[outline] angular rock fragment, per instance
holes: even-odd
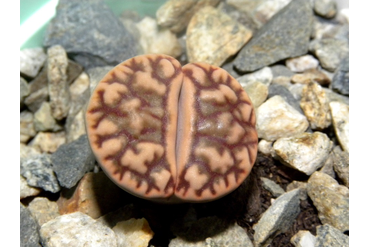
[[[332,88],[334,91],[344,95],[349,95],[349,57],[344,57],[346,58],[342,59],[339,65],[334,74],[333,79],[331,84]]]
[[[20,246],[23,247],[33,246],[34,247],[41,247],[40,243],[39,242],[40,239],[38,231],[38,226],[35,220],[27,208],[21,204],[20,205]]]
[[[25,75],[29,77],[34,78],[39,72],[41,67],[43,66],[46,59],[46,55],[42,48],[39,47],[37,48],[22,49],[20,52],[20,72]]]
[[[116,233],[118,246],[127,246],[136,247],[147,246],[149,245],[149,241],[153,238],[154,234],[145,218],[137,219],[132,218],[132,219],[125,221],[118,222],[112,229]]]
[[[40,131],[50,131],[54,132],[57,131],[62,130],[63,127],[57,123],[57,121],[53,118],[51,108],[49,103],[47,102],[43,102],[39,109],[35,112],[33,121],[35,130],[39,132]]]
[[[29,144],[30,146],[34,148],[38,151],[42,153],[44,152],[48,153],[52,153],[56,151],[58,148],[60,146],[66,142],[65,132],[64,131],[60,131],[58,132],[39,132],[32,140]]]
[[[55,201],[50,201],[50,200],[44,197],[36,197],[30,203],[28,207],[32,215],[35,219],[39,227],[39,228],[45,223],[59,216],[58,207]]]
[[[333,101],[334,102],[330,102],[329,107],[330,105],[330,110],[335,131],[337,137],[342,149],[349,152],[349,107],[347,104],[339,102]]]
[[[26,110],[20,113],[20,142],[23,143],[27,143],[27,141],[28,141],[37,134],[34,124],[34,115],[30,112]]]
[[[302,56],[297,57],[293,58],[290,58],[286,60],[286,65],[291,71],[296,72],[303,72],[306,70],[311,69],[315,69],[318,67],[319,63],[320,62],[311,55],[304,55]]]
[[[349,245],[349,237],[341,232],[341,231],[334,227],[329,224],[323,224],[325,225],[318,226],[316,232],[317,230],[316,242],[315,247],[332,247],[339,246],[348,247]]]

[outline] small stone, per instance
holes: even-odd
[[[340,180],[344,183],[345,186],[349,188],[349,153],[346,151],[342,151],[340,147],[338,146],[334,148],[332,153],[333,157],[333,167],[335,172],[338,176]]]
[[[124,204],[128,194],[116,185],[102,172],[97,173],[89,172],[83,176],[75,189],[68,190],[63,189],[60,197],[57,202],[60,214],[68,214],[74,212],[81,212],[95,219],[99,218],[99,217],[120,208]]]
[[[244,84],[248,84],[246,83],[257,81],[262,83],[268,86],[271,84],[273,77],[272,71],[270,67],[265,67],[252,73],[249,73],[237,78],[236,78],[239,83]]]
[[[343,150],[349,152],[349,106],[346,104],[340,102],[336,102],[334,101],[329,104],[332,117],[333,125],[335,130],[336,136]]]
[[[289,69],[285,66],[280,64],[277,64],[270,67],[274,78],[277,77],[283,76],[284,77],[291,77],[296,73],[294,73]]]
[[[349,97],[347,96],[342,95],[334,92],[330,89],[326,88],[323,88],[327,96],[329,102],[331,102],[336,101],[344,104],[349,105]]]
[[[316,132],[312,133],[304,133],[297,135],[293,137],[283,138],[278,139],[274,144],[273,147],[277,156],[283,161],[283,163],[308,175],[310,175],[323,165],[328,156],[331,149],[331,144],[330,140],[327,135],[321,132]]]
[[[315,16],[311,36],[314,39],[332,38],[343,39],[349,40],[349,27],[348,23],[344,24],[342,24],[337,21],[324,19],[318,16]]]
[[[242,47],[252,36],[252,31],[246,28],[242,25],[234,20],[230,17],[214,7],[208,6],[197,11],[189,22],[186,33],[186,40],[187,54],[189,62],[203,62],[217,66],[221,66],[226,60],[228,58],[237,53]],[[224,30],[221,33],[220,30]]]
[[[48,87],[50,99],[50,105],[53,117],[58,120],[60,120],[66,117],[70,106],[70,102],[69,85],[67,79],[67,74],[68,60],[67,55],[63,47],[59,45],[51,46],[47,51],[48,58],[47,59],[47,65]]]
[[[244,72],[253,71],[287,58],[300,56],[307,53],[309,46],[309,42],[311,30],[311,26],[313,15],[309,1],[303,0],[296,0],[291,2],[276,14],[261,28],[254,34],[252,39],[248,42],[238,54],[234,61],[234,64],[237,69]]]
[[[24,78],[20,77],[20,106],[22,107],[24,103],[25,98],[29,95],[30,91],[28,83]]]
[[[268,245],[272,238],[278,234],[286,231],[289,229],[300,212],[300,203],[299,196],[301,190],[298,189],[285,193],[276,199],[273,203],[262,215],[257,224],[253,226],[254,232],[254,241],[255,245],[260,246],[264,246]]]
[[[191,0],[183,1],[173,0],[169,0],[158,9],[156,13],[156,17],[158,25],[169,28],[172,32],[177,33],[181,32],[187,27],[190,20],[195,13],[200,9],[206,6],[216,6],[221,0]]]
[[[335,0],[314,0],[314,9],[315,13],[323,17],[328,18],[332,18],[336,15],[337,11],[337,7],[336,2]]]
[[[82,108],[76,115],[72,116],[68,116],[66,123],[66,142],[69,143],[74,141],[81,137],[81,136],[86,134],[86,129],[84,121],[85,121],[85,117],[84,112],[85,114],[85,108]]]
[[[335,247],[339,246],[344,247],[348,247],[349,245],[349,237],[341,232],[341,231],[334,227],[329,224],[325,224],[323,225],[317,226],[316,231],[317,232],[316,237],[316,242],[315,247]]]
[[[21,164],[20,172],[22,176],[26,178],[28,185],[40,188],[44,190],[49,191],[55,193],[61,190],[53,170],[53,167],[51,163],[50,154],[42,154],[32,158],[28,160],[24,160]]]
[[[113,66],[104,66],[102,67],[97,67],[91,68],[86,71],[89,77],[90,81],[90,95],[101,80],[108,72],[114,68]]]
[[[293,236],[290,241],[295,247],[315,247],[315,244],[316,240],[315,236],[310,233],[309,231],[305,230],[301,230]]]
[[[308,181],[307,192],[313,203],[318,211],[318,216],[322,224],[329,224],[337,228],[343,232],[349,229],[349,189],[343,185],[339,185],[337,181],[333,178],[323,173],[319,172],[314,172],[310,177]]]
[[[34,127],[36,131],[50,131],[55,132],[61,130],[62,130],[63,127],[57,123],[57,121],[53,118],[50,105],[48,102],[43,102],[39,109],[35,112],[34,117]]]
[[[33,112],[36,112],[40,107],[43,102],[47,101],[49,95],[48,90],[48,88],[42,88],[42,89],[35,91],[37,92],[32,93],[27,97],[26,98],[24,102],[29,110]]]
[[[319,61],[311,55],[303,55],[301,56],[287,59],[285,63],[286,63],[286,65],[291,71],[296,72],[303,72],[306,70],[311,69],[315,69],[318,67],[319,63]]]
[[[242,82],[240,83],[242,87],[247,93],[252,102],[252,103],[255,109],[256,108],[258,107],[267,99],[269,88],[267,85],[257,81],[251,81],[246,83]]]
[[[334,72],[339,65],[342,59],[348,56],[349,52],[349,45],[348,40],[340,39],[329,38],[325,38],[320,40],[316,39],[311,41],[309,46],[309,50],[319,59],[321,66],[329,71]]]
[[[39,228],[45,223],[59,216],[58,207],[55,201],[49,201],[47,198],[43,197],[35,197],[29,204],[28,208],[35,219],[39,227]]]
[[[56,152],[52,153],[51,159],[53,166],[59,182],[61,186],[67,188],[71,188],[76,185],[79,180],[84,176],[84,174],[90,171],[94,168],[95,161],[95,157],[92,152],[86,135],[85,135],[74,141],[70,143],[61,145]]]
[[[139,247],[148,246],[150,240],[153,238],[154,234],[149,225],[149,224],[145,218],[137,219],[132,218],[132,219],[125,221],[118,222],[112,229],[115,233],[117,237],[118,246],[122,246]]]
[[[30,158],[33,156],[38,156],[36,155],[41,154],[41,152],[37,149],[31,146],[27,146],[26,144],[22,143],[20,143],[20,161],[22,164],[22,161]]]
[[[329,109],[329,103],[325,92],[320,85],[314,82],[312,82],[303,87],[302,93],[302,97],[300,103],[300,105],[305,115],[310,123],[310,127],[315,130],[318,129],[320,130],[329,127],[331,123],[331,117]]]
[[[143,54],[165,54],[174,57],[179,57],[182,53],[182,48],[180,44],[177,39],[176,35],[166,28],[158,28],[156,20],[150,17],[146,17],[135,25],[140,33],[140,39],[139,41],[143,51]]]
[[[274,157],[275,153],[274,154],[273,143],[272,141],[267,141],[263,139],[261,139],[258,144],[258,151],[266,155],[270,155]]]
[[[28,209],[20,203],[20,246],[23,247],[41,247],[40,243],[39,242],[40,239],[38,231],[38,226],[35,220]]]
[[[55,152],[58,148],[60,146],[66,142],[66,138],[65,133],[64,131],[61,131],[57,132],[39,132],[32,140],[29,144],[31,146],[41,152],[51,153]]]
[[[110,228],[105,226],[88,216],[79,212],[70,214],[60,216],[43,224],[40,230],[40,235],[43,246],[48,247],[60,247],[73,243],[73,246],[96,246],[117,247],[117,240],[115,234]]]
[[[257,124],[256,126],[259,138],[264,139],[268,141],[273,141],[279,138],[292,136],[302,133],[307,129],[309,124],[305,116],[300,113],[285,101],[281,96],[277,95],[269,99],[259,107],[257,108],[256,113]]]
[[[289,105],[293,106],[296,110],[302,114],[304,114],[301,108],[299,103],[292,94],[287,88],[281,85],[275,84],[271,84],[268,89],[268,97],[270,98],[277,95],[281,96]]]
[[[272,194],[272,196],[276,198],[285,193],[284,189],[279,185],[273,181],[267,178],[261,177],[262,184],[263,188],[264,188]]]
[[[322,86],[327,86],[329,85],[331,81],[329,77],[323,72],[319,70],[315,69],[310,69],[305,71],[301,74],[296,74],[290,78],[292,83],[308,84],[311,82],[316,82],[320,84]]]
[[[24,177],[20,175],[20,198],[21,200],[28,197],[33,196],[35,196],[39,194],[42,190],[38,188],[34,187],[28,185],[27,181]]]
[[[290,184],[287,185],[286,190],[287,192],[291,191],[295,189],[300,189],[300,196],[299,196],[301,201],[307,200],[307,183],[305,182],[297,181],[293,180]]]
[[[41,67],[43,66],[46,59],[46,55],[42,48],[40,47],[36,47],[38,48],[25,49],[21,50],[20,53],[20,72],[25,75],[29,77],[34,78],[39,72]]]
[[[339,65],[334,74],[333,79],[331,85],[333,90],[341,94],[345,95],[349,95],[349,57],[344,57],[346,58],[342,59]]]
[[[34,126],[34,115],[30,112],[26,110],[27,111],[22,111],[20,114],[20,141],[21,143],[25,143],[37,134],[37,133]]]

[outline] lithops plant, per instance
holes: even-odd
[[[93,92],[86,111],[86,124],[89,141],[97,160],[107,175],[119,186],[128,192],[142,198],[166,202],[203,202],[220,198],[237,188],[249,174],[256,158],[258,139],[255,127],[255,113],[250,99],[238,82],[223,69],[203,63],[191,63],[182,67],[176,59],[165,55],[141,55],[124,61],[109,72],[99,83]]]

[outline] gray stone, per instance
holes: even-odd
[[[21,204],[20,205],[20,246],[23,247],[41,247],[40,243],[39,242],[40,239],[38,231],[38,226],[35,220],[27,208]]]
[[[332,146],[330,140],[327,135],[321,132],[316,132],[312,133],[304,133],[297,135],[293,137],[281,138],[276,141],[273,145],[276,154],[283,162],[283,163],[308,175],[310,175],[323,165],[329,154]]]
[[[335,172],[339,178],[344,184],[346,186],[349,188],[349,153],[345,151],[342,151],[340,147],[338,146],[333,149],[332,153],[333,157],[333,167]]]
[[[90,81],[90,94],[92,93],[97,85],[100,81],[108,72],[114,68],[113,66],[104,66],[102,67],[97,67],[88,69],[86,72],[88,74]]]
[[[336,102],[334,101],[329,103],[331,115],[332,115],[332,119],[336,136],[343,150],[349,152],[349,106],[346,104],[340,102]]]
[[[333,38],[340,39],[344,39],[349,40],[349,27],[348,23],[344,24],[341,23],[335,20],[329,20],[321,18],[317,16],[315,16],[314,21],[311,37],[314,39]]]
[[[51,46],[47,51],[47,67],[48,87],[50,100],[50,104],[52,115],[55,119],[60,120],[66,117],[70,106],[70,102],[69,85],[67,80],[67,76],[68,60],[67,55],[63,47],[59,45]]]
[[[242,82],[241,83],[242,88],[246,91],[248,95],[251,100],[254,107],[255,108],[259,107],[267,98],[269,89],[267,85],[262,83],[258,81],[251,81],[246,83]]]
[[[315,245],[316,240],[315,236],[310,233],[309,231],[305,230],[301,230],[292,237],[290,242],[296,247],[314,247]]]
[[[53,170],[53,167],[51,163],[50,154],[40,154],[42,155],[35,156],[29,159],[22,162],[20,170],[22,176],[26,178],[28,185],[41,188],[44,190],[49,191],[55,193],[61,190]]]
[[[249,41],[252,36],[252,31],[248,29],[219,10],[211,6],[207,6],[196,12],[189,22],[186,33],[186,41],[187,55],[189,62],[202,62],[217,66],[221,66],[227,59],[237,53],[244,44]]]
[[[339,185],[337,181],[333,178],[326,174],[319,172],[315,172],[309,177],[307,188],[307,192],[314,205],[318,211],[318,216],[322,224],[329,224],[333,226],[343,232],[349,229],[349,189],[343,185]]]
[[[43,44],[47,47],[59,44],[80,64],[86,69],[98,66],[115,65],[134,56],[138,55],[137,50],[137,42],[134,38],[127,30],[103,0],[85,0],[76,2],[67,0],[60,0],[56,9],[56,15],[50,22],[47,28]]]
[[[314,0],[314,9],[315,13],[323,17],[328,18],[332,18],[336,15],[337,11],[337,7],[336,3],[338,3],[334,0]]]
[[[21,143],[25,143],[37,134],[37,133],[34,126],[34,115],[30,112],[26,110],[20,113],[20,141]]]
[[[261,177],[262,184],[263,188],[264,188],[272,194],[272,196],[276,198],[285,193],[284,189],[279,185],[273,181],[267,178],[263,177]]]
[[[20,175],[20,199],[26,198],[27,197],[34,196],[38,195],[41,191],[41,189],[34,187],[28,185],[27,181],[24,177]]]
[[[300,212],[300,201],[299,197],[300,191],[299,189],[295,189],[295,190],[285,193],[276,199],[273,203],[262,215],[257,224],[252,227],[255,231],[254,236],[254,242],[256,246],[264,246],[268,245],[272,238],[278,234],[286,231],[289,229]]]
[[[30,91],[28,83],[24,78],[20,77],[20,106],[22,107],[24,103],[25,98],[29,95]]]
[[[37,48],[24,49],[20,51],[20,72],[25,75],[29,77],[34,78],[39,72],[41,67],[43,66],[46,59],[46,55],[42,48],[41,47],[37,47]]]
[[[33,122],[34,120],[34,127],[36,131],[51,131],[53,132],[58,131],[64,129],[62,128],[64,127],[57,123],[57,121],[53,118],[50,105],[48,102],[43,102],[39,109],[35,112]]]
[[[280,64],[278,64],[270,67],[273,75],[273,77],[278,77],[282,76],[287,77],[292,77],[295,73],[293,72],[285,66]]]
[[[22,161],[30,158],[39,154],[41,154],[41,152],[37,149],[31,146],[27,146],[26,144],[22,143],[20,143],[20,163],[22,163]]]
[[[59,216],[58,208],[57,203],[48,199],[44,197],[36,197],[29,203],[28,208],[32,215],[35,219],[39,227],[39,228],[45,223]]]
[[[28,145],[34,148],[40,152],[52,153],[56,151],[60,145],[64,144],[66,142],[66,138],[65,131],[61,131],[57,132],[39,132],[32,140]]]
[[[332,90],[344,95],[349,95],[349,57],[344,57],[346,58],[342,59],[339,65],[334,74],[333,79],[331,84]]]
[[[344,104],[349,105],[349,97],[347,96],[342,95],[334,92],[330,89],[326,88],[323,88],[330,103],[336,101]]]
[[[321,66],[329,71],[334,72],[339,65],[342,59],[349,55],[349,44],[348,40],[343,39],[325,38],[319,40],[315,39],[310,42],[309,49],[319,60]]]
[[[287,103],[293,107],[299,112],[302,114],[304,114],[301,108],[299,103],[292,94],[286,87],[276,84],[272,84],[269,86],[268,93],[268,97],[270,98],[277,95],[281,96]]]
[[[66,188],[70,188],[76,185],[78,181],[82,178],[84,174],[90,171],[94,168],[95,161],[95,157],[92,152],[90,148],[88,140],[86,134],[77,139],[77,140],[67,144],[61,145],[56,152],[52,154],[51,159],[55,173],[61,186]]]
[[[319,63],[319,61],[311,55],[307,54],[308,55],[303,55],[298,57],[290,58],[285,61],[286,65],[291,71],[296,72],[303,72],[306,70],[311,69],[315,69],[318,67]]]
[[[241,50],[234,61],[234,64],[239,71],[253,71],[281,60],[291,57],[296,57],[307,53],[309,45],[309,41],[311,29],[311,25],[313,13],[309,1],[303,0],[296,0],[291,2],[276,14],[260,29],[256,32],[251,40]]]
[[[116,237],[114,233],[110,228],[105,226],[88,216],[79,212],[69,214],[60,216],[53,219],[42,225],[40,232],[40,236],[43,246],[48,247],[62,247],[68,245],[77,246],[114,247],[118,246]]]
[[[257,81],[262,83],[268,86],[271,84],[273,77],[272,71],[270,67],[265,67],[263,68],[258,70],[252,73],[249,73],[235,79],[239,82],[239,83],[244,84],[251,82]]]
[[[325,224],[323,225],[317,226],[316,231],[317,232],[316,236],[316,240],[315,247],[335,247],[339,246],[344,247],[348,247],[349,245],[349,237],[341,232],[341,231],[334,227],[329,224]]]
[[[287,137],[295,135],[302,133],[307,129],[309,124],[305,116],[300,113],[293,107],[289,104],[280,96],[276,95],[268,100],[256,109],[256,120],[257,124],[256,126],[259,138],[264,139],[268,141],[273,141],[279,138],[283,137]]]

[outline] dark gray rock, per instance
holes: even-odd
[[[321,225],[316,228],[316,233],[317,231],[316,238],[315,247],[336,247],[338,246],[345,247],[349,246],[349,237],[336,228],[328,224],[323,224],[325,225]]]
[[[32,216],[30,212],[26,207],[21,204],[20,205],[20,246],[23,247],[36,247],[41,246],[39,242],[40,239],[38,231],[38,226],[36,221]]]
[[[20,171],[22,176],[26,178],[28,185],[41,188],[48,191],[55,193],[60,191],[60,187],[54,173],[51,162],[50,155],[45,153],[43,154],[34,156],[29,159],[22,161]]]
[[[292,77],[295,73],[293,72],[285,66],[280,64],[275,65],[271,66],[271,68],[273,75],[274,79],[276,77],[282,76],[287,77]]]
[[[269,91],[268,98],[270,98],[274,96],[279,95],[289,104],[302,114],[304,114],[301,108],[299,103],[290,91],[285,87],[281,85],[275,84],[271,84],[269,87]]]
[[[76,185],[78,181],[82,178],[84,174],[90,171],[94,168],[95,158],[91,150],[89,145],[87,136],[85,134],[76,140],[70,143],[61,145],[56,152],[52,154],[51,159],[53,166],[59,182],[62,187],[70,188]]]
[[[341,60],[339,67],[336,70],[333,77],[331,85],[332,89],[337,92],[344,95],[349,95],[349,57],[345,57],[345,58]]]
[[[349,187],[349,152],[345,151],[344,151],[339,147],[341,146],[337,146],[333,149],[332,153],[333,161],[333,168],[335,172],[339,178],[344,184],[345,186]]]
[[[101,0],[86,0],[78,1],[60,0],[56,9],[56,15],[51,21],[47,28],[46,34],[44,40],[44,46],[49,47],[58,44],[64,47],[69,56],[86,68],[109,65],[115,65],[138,54],[137,49],[138,43],[114,14],[112,10]]]
[[[310,2],[305,0],[294,0],[276,14],[260,29],[256,32],[252,38],[239,53],[234,62],[234,64],[238,70],[247,72],[256,70],[265,66],[269,65],[286,58],[299,56],[307,53],[308,49],[311,30],[311,26],[313,17],[313,11]]]

